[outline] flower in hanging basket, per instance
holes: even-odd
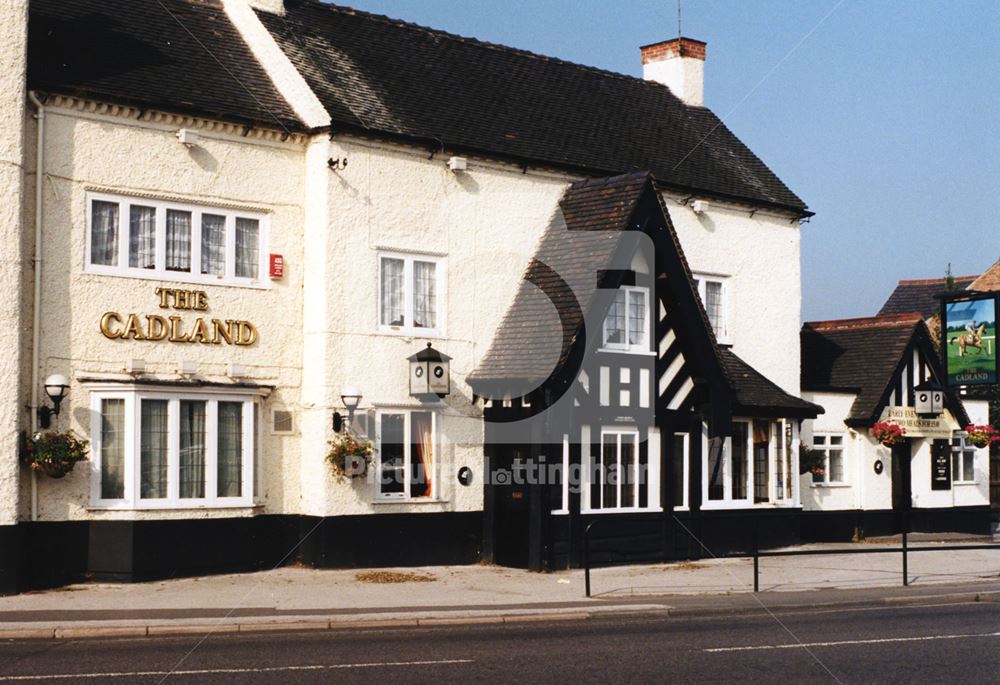
[[[77,462],[85,460],[88,454],[88,441],[77,438],[72,431],[60,432],[54,432],[37,433],[30,437],[23,440],[22,447],[22,461],[32,469],[44,473],[53,478],[61,478],[72,471]]]
[[[1000,442],[1000,431],[990,425],[970,425],[964,428],[967,441],[979,448],[984,448],[989,446],[995,442]]]
[[[330,448],[326,456],[326,461],[330,464],[337,479],[342,480],[348,477],[356,477],[363,476],[371,462],[374,454],[374,446],[370,440],[359,438],[347,433],[339,434],[329,442]]]
[[[822,480],[825,474],[825,469],[819,466],[815,466],[809,469],[815,480],[816,479]]]
[[[885,446],[891,446],[901,444],[905,438],[906,429],[893,422],[887,420],[883,422],[876,422],[870,429],[871,435],[881,444]]]

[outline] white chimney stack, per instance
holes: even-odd
[[[704,70],[706,43],[688,38],[681,37],[641,47],[644,79],[665,85],[680,99],[688,105],[704,106]]]
[[[258,9],[274,14],[285,15],[284,0],[245,0],[253,8]]]

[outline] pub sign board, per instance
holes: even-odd
[[[942,320],[942,354],[946,367],[946,381],[949,386],[994,385],[998,380],[997,331],[997,295],[992,294],[976,297],[969,297],[944,301]]]
[[[934,440],[932,444],[931,475],[931,490],[949,490],[951,487],[951,477],[950,446],[947,440]]]

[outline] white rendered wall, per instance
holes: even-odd
[[[734,352],[771,380],[793,395],[799,395],[799,340],[801,291],[800,268],[800,226],[788,216],[760,210],[751,217],[751,209],[710,200],[708,210],[699,215],[682,202],[686,196],[664,193],[665,202],[692,272],[727,276],[727,312],[729,336]]]
[[[5,301],[0,318],[0,377],[3,381],[7,401],[0,403],[0,525],[16,524],[18,504],[18,432],[27,425],[24,407],[27,403],[23,378],[23,336],[25,321],[30,328],[31,313],[22,304],[24,272],[31,264],[24,259],[22,233],[27,224],[23,223],[23,209],[24,187],[22,166],[25,153],[25,95],[27,0],[0,0],[0,131],[0,226],[0,289]]]
[[[845,393],[818,393],[804,392],[803,398],[822,406],[826,412],[815,419],[803,421],[801,440],[807,447],[812,445],[814,433],[834,433],[843,435],[844,484],[814,484],[810,473],[799,475],[801,502],[804,510],[833,510],[854,509],[859,507],[862,495],[870,486],[863,467],[867,458],[865,440],[854,431],[849,430],[844,423],[856,395]]]
[[[131,358],[145,359],[148,375],[176,380],[180,360],[196,361],[200,378],[224,380],[230,362],[246,366],[246,380],[277,387],[263,405],[263,488],[261,513],[296,511],[299,506],[298,478],[285,475],[298,473],[299,438],[270,434],[270,412],[275,405],[292,410],[298,431],[301,370],[303,251],[302,235],[303,145],[201,128],[199,146],[189,149],[175,139],[178,122],[136,122],[134,113],[126,116],[54,106],[47,111],[44,242],[46,253],[41,305],[41,377],[59,372],[72,379],[70,391],[52,428],[70,429],[90,439],[90,393],[77,379],[82,375],[111,376],[122,373]],[[269,215],[268,251],[285,255],[285,278],[260,289],[116,277],[84,273],[86,192],[94,187],[127,194],[146,193],[208,205],[233,204],[262,208]],[[204,290],[209,298],[208,316],[249,320],[259,329],[259,342],[249,347],[106,339],[97,326],[103,312],[163,314],[153,290],[159,286]],[[89,464],[83,463],[64,479],[39,478],[39,520],[96,518],[190,518],[192,511],[104,512],[89,510]],[[196,517],[250,514],[253,510],[198,511]],[[22,492],[21,517],[28,517],[26,490]],[[197,313],[169,311],[190,320]],[[34,152],[27,154],[32,173]],[[260,267],[266,284],[267,263]],[[184,125],[197,128],[198,123],[189,119]]]
[[[704,105],[704,76],[705,60],[691,57],[675,57],[670,59],[666,59],[645,63],[643,67],[643,79],[657,82],[670,88],[674,95],[689,105],[700,106]]]

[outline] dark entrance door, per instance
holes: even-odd
[[[516,461],[524,458],[526,451],[519,446],[504,445],[498,446],[494,454],[494,462],[491,466],[491,485],[495,510],[494,527],[494,539],[495,561],[498,565],[525,568],[529,566],[531,494],[528,484],[514,482],[514,465]]]
[[[911,470],[911,444],[909,439],[900,444],[892,446],[891,457],[892,507],[896,514],[894,524],[897,531],[901,531],[904,521],[902,512],[908,511],[911,507],[912,499]]]

